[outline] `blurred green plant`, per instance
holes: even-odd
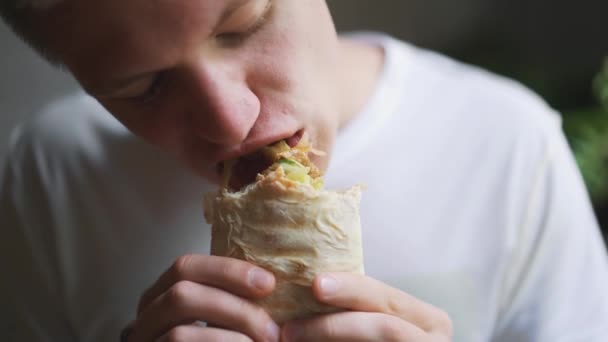
[[[593,86],[599,100],[606,110],[608,110],[608,56],[604,62],[603,68],[600,72],[595,78]]]
[[[597,107],[587,109],[563,112],[564,130],[573,150],[578,164],[593,201],[596,207],[608,205],[608,57],[602,69],[593,81],[593,90],[599,102]]]

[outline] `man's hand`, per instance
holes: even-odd
[[[282,329],[282,342],[319,341],[348,341],[352,342],[373,341],[425,341],[442,342],[451,340],[452,332],[452,322],[446,313],[405,293],[366,276],[344,273],[334,273],[317,276],[313,283],[313,292],[320,302],[352,311],[323,315],[311,319],[288,322]]]
[[[271,273],[244,261],[223,257],[199,255],[182,256],[144,293],[139,302],[137,318],[132,324],[127,342],[160,341],[244,341],[277,342],[279,337],[279,328],[266,312],[260,307],[247,300],[267,296],[274,290],[275,280]],[[206,322],[212,326],[203,327],[197,322]]]

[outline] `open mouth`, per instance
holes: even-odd
[[[270,154],[264,152],[264,147],[254,152],[240,157],[235,160],[222,162],[218,164],[218,173],[229,179],[224,179],[224,183],[230,191],[238,191],[248,185],[256,181],[256,176],[269,168],[275,161]],[[283,140],[292,148],[299,143],[303,136],[303,129],[290,137]],[[269,146],[277,143],[279,141],[269,144]],[[230,168],[229,172],[225,169]]]

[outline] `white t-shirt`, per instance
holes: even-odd
[[[366,184],[361,210],[366,274],[446,310],[454,321],[455,341],[608,341],[608,263],[606,253],[583,183],[561,131],[559,117],[536,96],[516,83],[384,36],[367,34],[358,38],[385,47],[386,62],[378,86],[361,113],[339,133],[325,182],[329,188],[345,188],[358,183]],[[121,328],[134,317],[139,296],[180,254],[209,252],[210,231],[202,216],[201,196],[213,188],[161,152],[133,136],[92,99],[81,92],[51,105],[35,120],[18,127],[12,137],[1,189],[0,220],[3,236],[0,242],[2,331],[8,331],[9,341],[116,341]]]

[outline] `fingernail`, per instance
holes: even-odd
[[[253,268],[249,273],[249,277],[250,285],[260,290],[267,290],[272,286],[273,278],[271,274],[264,270],[259,268]]]
[[[274,342],[278,342],[280,337],[280,329],[277,324],[273,323],[275,322],[270,322],[267,326],[266,330],[266,334],[268,341]]]
[[[289,342],[295,342],[299,340],[303,335],[303,328],[299,324],[293,323],[289,323],[284,327],[283,336],[283,340]]]
[[[335,294],[338,290],[339,286],[338,280],[330,276],[323,276],[320,280],[320,287],[324,295],[331,295]]]

